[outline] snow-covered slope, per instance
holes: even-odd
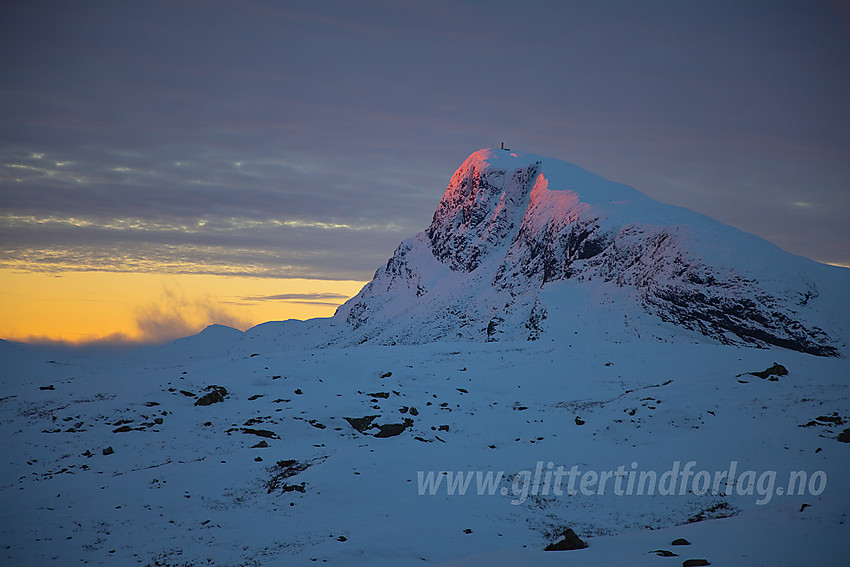
[[[619,314],[659,328],[655,335],[664,340],[685,328],[725,344],[773,345],[818,355],[841,356],[845,348],[850,307],[850,270],[824,265],[784,252],[766,241],[693,212],[654,201],[631,187],[611,182],[571,164],[535,155],[483,149],[469,156],[453,176],[428,229],[403,243],[363,290],[339,309],[334,319],[345,320],[354,332],[345,329],[339,340],[346,344],[377,340],[380,344],[429,342],[438,339],[489,340],[535,338],[563,324],[551,317],[553,311],[581,312],[592,317],[608,316],[582,302],[588,293],[604,296]]]
[[[698,558],[723,566],[838,565],[850,555],[850,480],[850,445],[839,440],[850,419],[847,359],[713,344],[674,344],[655,341],[607,342],[576,334],[569,344],[556,341],[442,342],[421,345],[307,349],[246,335],[225,347],[210,332],[163,348],[84,359],[49,357],[0,343],[0,563],[7,565],[340,565],[344,566],[503,565],[667,566]],[[716,493],[677,489],[617,492],[614,477],[599,485],[601,474],[653,472],[658,477],[693,460],[693,474],[727,472],[736,461],[735,482]],[[585,550],[544,552],[568,528],[589,545]],[[579,471],[571,492],[565,477],[556,493],[550,473],[560,468]],[[745,373],[767,369],[776,359],[789,373],[764,379]],[[806,473],[803,489],[786,493],[793,470]],[[216,403],[200,403],[211,392],[223,393]],[[478,474],[495,482],[478,491]],[[202,356],[195,347],[207,341],[211,348]],[[681,537],[691,545],[672,546]]]

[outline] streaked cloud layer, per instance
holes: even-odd
[[[132,271],[367,280],[403,238],[426,227],[452,172],[471,151],[506,140],[512,148],[566,159],[667,202],[689,207],[764,237],[793,252],[824,261],[850,264],[850,114],[850,14],[844,4],[828,2],[486,2],[314,2],[298,4],[255,0],[244,2],[26,2],[7,8],[0,31],[0,260],[5,267],[32,270]]]

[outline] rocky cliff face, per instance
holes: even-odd
[[[845,314],[850,313],[844,291],[850,288],[849,270],[825,266],[787,253],[758,238],[687,210],[658,203],[632,188],[608,181],[567,162],[499,150],[481,150],[471,155],[454,174],[427,230],[403,242],[362,292],[338,309],[335,319],[345,321],[347,342],[418,343],[446,338],[475,340],[538,339],[564,327],[551,321],[551,312],[579,309],[593,317],[594,305],[564,305],[572,300],[545,292],[565,286],[585,292],[602,289],[623,312],[635,312],[723,343],[782,347],[822,356],[842,356]]]

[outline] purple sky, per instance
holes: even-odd
[[[367,280],[402,239],[426,228],[454,169],[473,151],[505,142],[513,149],[564,159],[669,203],[688,207],[763,237],[792,252],[823,261],[850,264],[850,7],[841,2],[634,2],[166,1],[26,1],[5,2],[0,30],[0,234],[3,264],[118,270],[185,271]]]

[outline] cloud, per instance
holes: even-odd
[[[218,324],[244,330],[250,327],[254,323],[231,312],[221,303],[208,296],[187,297],[174,283],[163,286],[159,298],[134,310],[134,319],[130,328],[99,336],[92,335],[79,340],[64,340],[42,335],[31,335],[14,338],[13,342],[20,342],[46,349],[52,354],[78,356],[121,351],[145,345],[154,345],[166,343],[176,339],[197,334],[209,325]]]
[[[54,349],[68,349],[68,353],[107,352],[146,345],[162,344],[180,338],[197,334],[209,325],[218,324],[244,330],[252,326],[252,322],[231,312],[220,302],[208,296],[187,297],[174,283],[163,286],[159,298],[134,310],[134,318],[131,328],[101,336],[88,337],[82,340],[72,341],[61,340],[46,336],[31,335],[14,339],[15,341]]]
[[[160,300],[154,303],[136,310],[135,324],[139,333],[138,341],[144,343],[160,343],[195,334],[212,324],[219,324],[245,330],[252,323],[229,312],[220,304],[208,297],[198,297],[188,298],[173,287],[164,287]]]
[[[328,292],[321,292],[317,293],[291,293],[262,296],[246,296],[240,299],[245,302],[280,301],[310,305],[322,305],[337,306],[343,303],[351,297],[350,295]]]
[[[346,300],[350,296],[343,294],[329,292],[325,293],[292,293],[272,295],[262,296],[248,296],[241,298],[245,301],[273,301],[277,300],[286,301],[307,301],[324,300],[339,299]]]
[[[362,281],[370,278],[376,267],[385,262],[404,235],[393,229],[376,230],[318,226],[308,223],[257,222],[243,219],[219,218],[181,225],[135,221],[130,219],[95,222],[84,218],[55,219],[0,215],[0,263],[9,268],[44,271],[120,271],[242,275],[262,277],[307,277],[319,279],[345,279]]]
[[[39,347],[46,347],[51,354],[61,354],[65,348],[69,354],[73,353],[77,355],[84,353],[96,354],[96,353],[133,348],[148,343],[144,341],[121,332],[117,332],[101,337],[87,339],[73,342],[54,338],[42,335],[31,335],[15,338],[12,342],[20,342]]]
[[[425,228],[455,167],[472,151],[506,140],[513,148],[568,159],[668,202],[692,208],[766,237],[797,253],[848,260],[847,201],[835,202],[848,180],[850,115],[845,111],[849,42],[838,5],[739,3],[535,3],[535,9],[506,16],[508,2],[462,4],[438,1],[420,5],[334,2],[281,7],[269,2],[217,3],[201,13],[174,2],[119,2],[69,7],[17,4],[0,24],[0,48],[4,54],[0,86],[0,211],[19,217],[76,220],[81,226],[46,224],[0,230],[6,260],[72,266],[78,261],[88,269],[141,269],[296,275],[366,280],[400,240]],[[804,219],[789,212],[764,210],[763,202],[810,203],[821,218]],[[786,227],[797,225],[799,237],[785,238]],[[678,180],[675,186],[663,187],[664,176]]]
[[[77,265],[83,269],[138,270],[202,273],[252,273],[280,277],[304,276],[339,279],[367,279],[378,265],[384,262],[401,239],[425,228],[450,174],[434,184],[418,170],[407,171],[395,158],[369,158],[353,162],[346,156],[320,156],[266,150],[248,158],[241,152],[182,147],[150,148],[140,154],[73,147],[60,152],[0,150],[0,187],[10,189],[0,191],[0,261],[58,270]],[[7,165],[26,165],[26,170]],[[70,163],[57,168],[54,163]]]

